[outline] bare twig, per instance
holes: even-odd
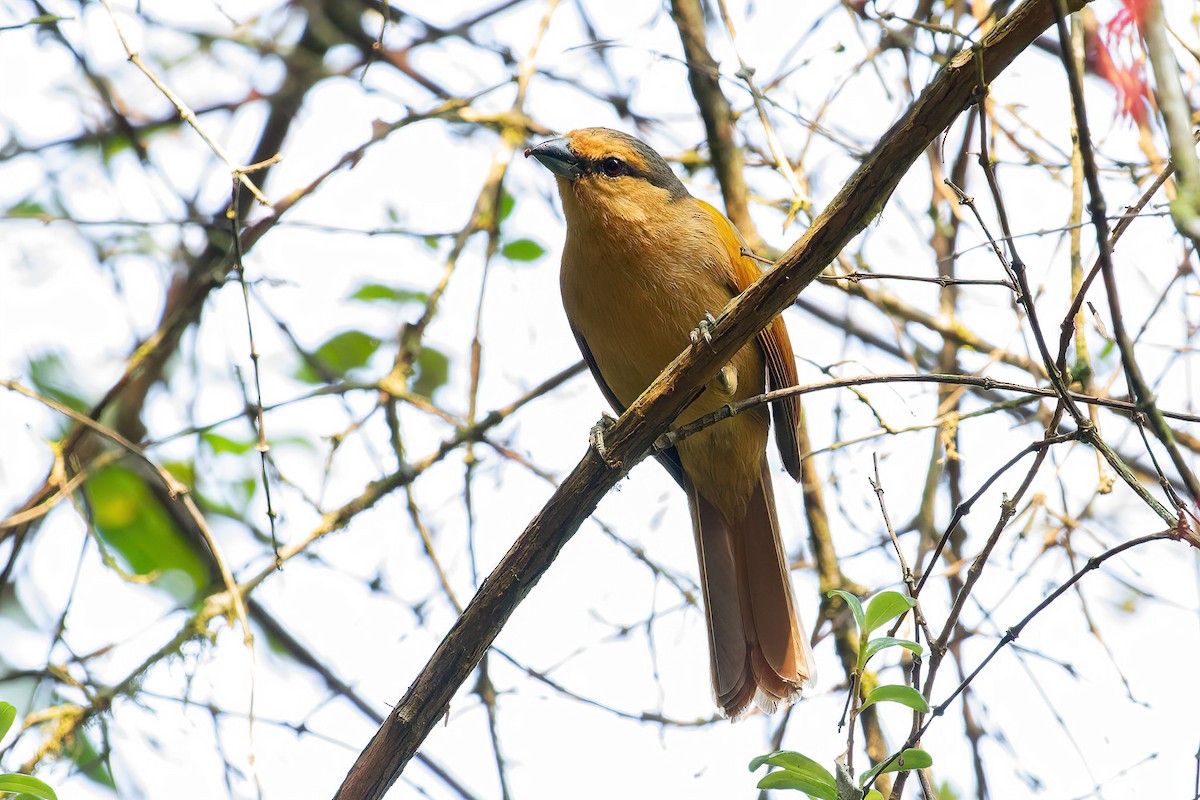
[[[200,123],[194,111],[149,68],[137,52],[133,50],[120,26],[109,0],[102,0],[130,62],[134,64],[176,108],[181,118],[191,126],[219,159],[229,167],[234,179],[246,187],[258,202],[269,208],[272,204],[247,174],[255,168],[248,166],[236,166],[220,143],[213,138]]]

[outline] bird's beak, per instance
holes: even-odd
[[[525,150],[524,154],[527,158],[531,156],[556,175],[569,180],[574,180],[584,173],[580,159],[571,152],[568,145],[568,139],[561,137],[544,142]]]

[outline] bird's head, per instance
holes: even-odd
[[[532,157],[556,175],[569,228],[622,221],[643,225],[660,220],[674,202],[689,196],[687,190],[662,157],[645,143],[625,133],[605,128],[586,128],[573,131],[562,137],[544,142],[525,150],[526,157]]]

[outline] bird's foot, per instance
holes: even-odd
[[[697,344],[702,340],[711,346],[712,338],[712,328],[716,325],[717,321],[711,313],[706,312],[704,317],[690,333],[690,339],[693,344]]]
[[[732,397],[736,394],[738,386],[738,372],[732,363],[724,366],[718,374],[715,380],[719,393],[726,397]]]
[[[589,433],[589,444],[597,453],[605,464],[611,468],[616,469],[622,468],[619,460],[610,457],[604,438],[605,433],[615,423],[615,419],[606,413],[603,413],[600,419],[591,429]]]

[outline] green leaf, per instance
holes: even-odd
[[[89,736],[85,734],[72,737],[67,747],[67,756],[90,780],[109,789],[115,790],[116,786],[108,767],[108,761],[100,755]]]
[[[257,441],[237,441],[210,431],[201,435],[201,439],[207,444],[214,454],[226,454],[242,455],[254,449],[257,445]]]
[[[869,640],[862,659],[864,664],[872,657],[879,652],[885,649],[893,647],[902,647],[909,650],[916,655],[921,656],[924,652],[924,648],[918,643],[905,639],[884,636]]]
[[[865,621],[863,608],[858,598],[851,593],[841,590],[831,590],[827,596],[837,596],[843,599],[851,609],[854,615],[859,630],[862,635],[866,635],[868,631],[865,627]]]
[[[310,383],[324,383],[331,377],[341,377],[351,370],[364,367],[380,345],[380,340],[359,330],[351,330],[337,334],[318,347],[313,356],[328,374],[322,375],[309,364],[303,364],[295,373],[296,379]]]
[[[103,137],[100,141],[100,152],[102,161],[107,165],[111,162],[114,157],[124,151],[131,149],[131,141],[127,136],[115,133],[112,133]]]
[[[877,774],[911,770],[916,769],[922,769],[932,766],[933,761],[931,756],[928,752],[918,749],[906,749],[899,758],[887,763],[886,767],[881,769],[879,764],[859,776],[860,785],[864,785],[873,779]]]
[[[449,360],[446,355],[435,349],[425,346],[419,353],[415,362],[416,372],[411,388],[413,393],[432,399],[435,391],[447,382],[449,371]]]
[[[344,373],[352,369],[364,367],[380,345],[380,340],[359,330],[350,330],[334,336],[319,347],[316,353],[316,357],[339,373]]]
[[[914,600],[904,595],[894,591],[886,591],[878,594],[870,600],[865,613],[864,633],[868,634],[882,625],[906,612],[916,604]]]
[[[0,740],[4,740],[3,739],[11,727],[15,720],[17,712],[14,706],[6,702],[0,701]]]
[[[777,766],[796,772],[810,770],[824,776],[831,787],[834,783],[832,774],[816,761],[798,752],[781,750],[758,756],[751,760],[748,768],[751,772],[764,765]]]
[[[499,205],[498,214],[498,219],[501,223],[508,218],[514,209],[515,203],[515,198],[506,190],[503,189]]]
[[[0,793],[10,792],[15,793],[23,793],[47,800],[57,800],[57,796],[52,788],[42,781],[31,776],[19,774],[0,774]]]
[[[366,284],[361,286],[348,299],[369,302],[377,302],[381,301],[401,304],[413,302],[428,303],[428,293],[409,289],[388,286],[383,284]]]
[[[765,764],[782,768],[763,777],[757,785],[759,789],[780,788],[797,789],[821,800],[836,800],[836,788],[833,775],[821,765],[803,754],[791,751],[777,751],[753,758],[748,768],[752,771]]]
[[[546,252],[544,247],[531,239],[519,239],[506,243],[501,250],[502,255],[512,261],[530,262],[541,258]]]
[[[196,479],[194,462],[190,461],[172,461],[170,462],[163,462],[160,466],[182,483],[190,487],[195,485]]]
[[[936,788],[936,795],[939,800],[959,800],[960,797],[954,786],[947,781],[942,781]]]
[[[7,209],[6,216],[13,218],[28,217],[37,218],[49,216],[49,212],[47,208],[39,202],[26,198]]]
[[[836,800],[836,790],[832,788],[813,783],[803,776],[783,770],[778,770],[768,774],[758,781],[756,787],[760,789],[791,789],[801,791],[818,800]]]
[[[186,599],[199,587],[206,585],[212,579],[208,567],[141,476],[124,467],[110,466],[98,472],[86,481],[85,488],[92,510],[92,516],[99,538],[117,553],[134,573],[141,575],[156,573],[181,573],[189,578],[190,586],[179,586],[177,580],[163,585],[175,596]]]
[[[878,790],[870,789],[866,794],[862,800],[883,800],[883,796]]]
[[[84,397],[84,391],[75,378],[75,366],[67,360],[58,352],[46,352],[31,358],[28,363],[29,379],[38,391],[77,411],[87,413],[91,405]]]
[[[923,713],[929,712],[930,708],[925,698],[915,689],[906,685],[888,684],[877,687],[868,694],[861,707],[860,711],[874,703],[881,702],[896,702]]]

